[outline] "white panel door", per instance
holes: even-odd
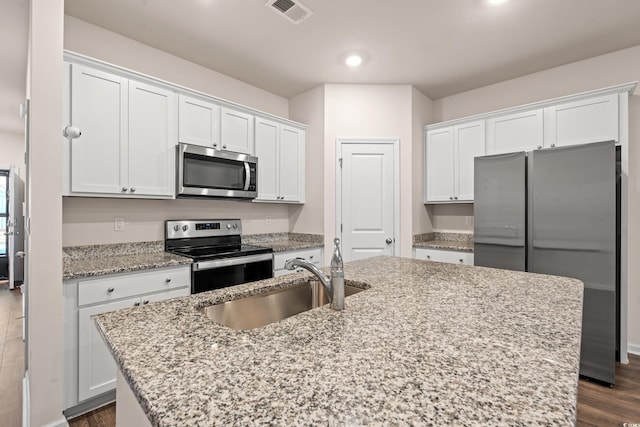
[[[342,167],[341,188],[342,246],[344,261],[349,261],[381,255],[394,255],[394,173],[394,144],[374,143],[367,144],[343,143],[341,147]]]
[[[492,118],[487,120],[487,154],[497,154],[531,150],[542,148],[543,144],[543,109],[529,111]]]
[[[246,113],[226,108],[221,108],[221,139],[222,149],[237,152],[245,153],[254,155],[254,116]]]
[[[72,70],[71,125],[79,128],[82,132],[81,137],[71,140],[71,191],[113,194],[120,194],[126,178],[127,117],[127,100],[128,82],[126,78],[74,64]]]
[[[257,182],[258,200],[274,201],[279,200],[278,179],[279,124],[265,119],[257,118],[255,132],[255,154],[258,158]]]
[[[182,95],[179,95],[179,121],[178,125],[179,133],[179,142],[194,144],[204,146],[211,148],[218,148],[220,133],[220,107],[216,104]]]
[[[618,128],[618,93],[605,96],[577,101],[550,107],[545,110],[545,147],[557,147],[610,140],[619,141]]]
[[[78,399],[82,401],[115,388],[116,370],[116,365],[106,345],[100,335],[93,320],[92,316],[129,307],[133,307],[135,303],[140,303],[140,297],[78,309]]]
[[[9,288],[14,289],[16,281],[22,281],[23,277],[23,257],[16,256],[16,252],[23,251],[25,238],[23,228],[24,222],[22,209],[24,198],[24,183],[18,173],[18,168],[14,165],[10,165],[7,194],[8,198],[8,215],[6,227],[7,233],[7,242],[8,246],[7,251],[9,279]]]
[[[429,131],[427,132],[426,141],[426,150],[425,150],[427,170],[426,175],[426,201],[430,202],[449,201],[453,200],[454,190],[454,159],[453,154],[454,134],[452,128],[446,128]]]
[[[130,80],[129,87],[129,129],[128,194],[162,196],[173,196],[175,192],[174,186],[176,133],[175,122],[175,94],[168,90]]]
[[[304,165],[304,137],[302,131],[282,124],[280,135],[279,164],[279,190],[281,201],[301,201],[304,190],[304,175],[300,173],[301,165]]]
[[[455,190],[454,199],[460,201],[474,201],[474,157],[485,155],[485,120],[454,126],[454,155],[455,159],[454,164]]]

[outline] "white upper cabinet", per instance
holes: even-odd
[[[485,121],[481,120],[460,125],[454,126],[454,168],[455,188],[454,199],[460,201],[474,201],[474,157],[485,155]]]
[[[426,140],[426,148],[425,152],[426,158],[426,192],[425,201],[430,202],[449,201],[453,200],[454,186],[454,166],[453,137],[453,127],[427,131]]]
[[[522,151],[528,151],[543,148],[543,142],[544,138],[543,131],[544,127],[543,120],[543,109],[537,109],[535,110],[522,112],[491,118],[486,121],[487,129],[487,139],[486,154],[498,154]]]
[[[250,114],[229,108],[221,107],[220,124],[221,133],[220,140],[222,145],[222,149],[241,153],[254,154],[254,116]]]
[[[485,121],[481,120],[450,127],[431,130],[427,131],[426,138],[426,193],[425,202],[472,202],[474,186],[474,157],[485,155]]]
[[[256,121],[255,138],[255,154],[258,158],[258,198],[254,201],[263,201],[293,203],[304,203],[305,173],[305,131],[297,128],[258,117]]]
[[[580,100],[549,107],[545,109],[545,147],[555,147],[611,140],[619,141],[619,133],[618,108],[619,98],[618,93]]]
[[[179,131],[178,142],[193,144],[213,148],[217,148],[220,141],[220,106],[208,101],[194,98],[184,95],[179,95],[179,120],[178,125]]]
[[[175,141],[176,137],[175,114],[175,94],[169,90],[138,82],[130,81],[129,88],[129,127],[128,150],[128,184],[130,194],[139,194],[153,196],[170,196],[174,194],[175,172]]]
[[[70,125],[80,129],[81,136],[70,141],[69,195],[94,195],[132,197],[155,197],[166,198],[174,196],[174,164],[176,139],[175,94],[171,91],[73,63],[71,70],[71,104]]]
[[[127,181],[126,172],[128,116],[128,80],[119,76],[78,65],[72,65],[72,74],[71,111],[69,124],[80,129],[83,134],[70,142],[71,192],[111,194],[120,194]]]

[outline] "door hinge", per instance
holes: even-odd
[[[342,168],[343,164],[343,158],[340,158],[338,159],[340,168]]]
[[[343,230],[343,224],[340,224],[340,231],[342,234]]]

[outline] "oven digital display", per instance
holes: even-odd
[[[196,230],[217,230],[221,228],[219,222],[213,222],[211,223],[197,223],[196,226]]]

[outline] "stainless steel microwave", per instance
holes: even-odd
[[[190,197],[207,197],[245,199],[252,199],[257,197],[257,168],[258,158],[245,154],[219,150],[195,145],[180,143],[177,147],[177,187],[176,196],[181,198]]]

